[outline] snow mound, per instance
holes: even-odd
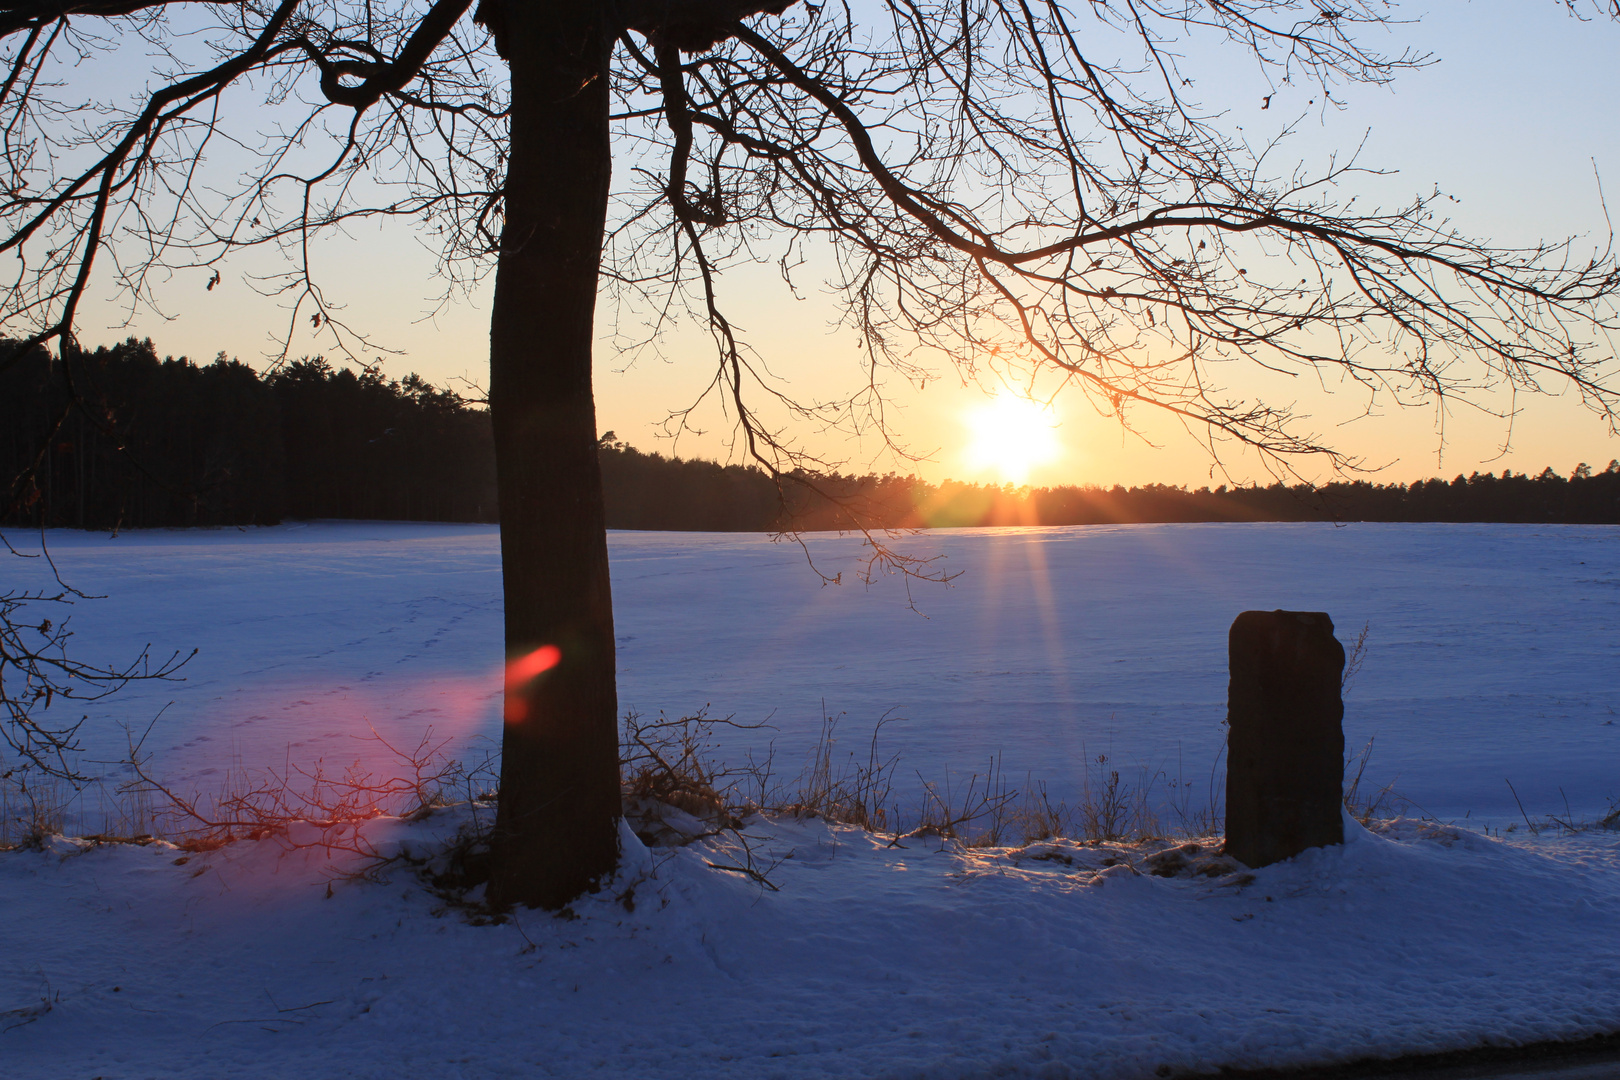
[[[1218,843],[1081,844],[1056,840],[1014,849],[968,849],[937,837],[890,838],[816,820],[751,818],[742,829],[672,847],[648,847],[626,827],[619,877],[561,917],[521,910],[505,921],[471,920],[428,890],[404,861],[435,858],[467,820],[454,808],[418,822],[382,820],[365,827],[378,852],[403,857],[384,873],[357,879],[353,860],[258,840],[193,854],[170,847],[59,842],[0,856],[0,1047],[7,1078],[59,1077],[749,1077],[1139,1077],[1321,1062],[1595,1034],[1620,1029],[1620,842],[1611,833],[1505,841],[1407,820],[1348,829],[1347,843],[1252,872],[1219,857]]]

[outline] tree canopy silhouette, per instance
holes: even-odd
[[[0,5],[5,71],[0,87],[0,248],[17,259],[0,312],[0,332],[71,355],[77,320],[105,287],[135,305],[160,303],[159,281],[190,269],[218,275],[242,249],[279,249],[289,260],[284,276],[261,283],[286,301],[290,322],[328,328],[335,348],[364,349],[363,329],[345,325],[309,255],[322,232],[373,217],[417,221],[439,246],[452,284],[494,272],[489,393],[500,501],[509,672],[491,900],[561,906],[616,865],[618,798],[612,620],[591,379],[594,311],[603,292],[652,315],[690,304],[715,340],[716,380],[748,455],[786,484],[804,482],[806,457],[760,402],[821,424],[883,425],[880,369],[915,375],[919,348],[974,373],[983,365],[1052,370],[1121,423],[1140,407],[1168,412],[1215,441],[1237,439],[1276,459],[1337,452],[1283,407],[1228,390],[1215,376],[1227,360],[1293,371],[1333,369],[1409,402],[1499,385],[1570,392],[1612,419],[1614,258],[1559,242],[1512,250],[1460,235],[1423,195],[1392,209],[1363,209],[1336,193],[1354,164],[1277,176],[1199,100],[1178,68],[1178,41],[1227,50],[1281,82],[1383,82],[1427,58],[1368,47],[1393,21],[1392,8],[1374,0],[879,0],[849,5],[772,0],[480,0],[241,0],[34,0]],[[726,271],[763,260],[826,269],[865,348],[865,389],[837,403],[789,399],[739,331],[719,285]],[[59,427],[83,400],[70,364],[56,366],[68,405],[53,405],[47,428]]]

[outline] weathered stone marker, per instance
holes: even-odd
[[[1253,868],[1290,858],[1310,847],[1342,844],[1343,707],[1340,684],[1346,656],[1327,613],[1279,611],[1243,611],[1232,624],[1229,634],[1228,764],[1226,790],[1226,854]]]

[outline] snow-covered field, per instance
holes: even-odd
[[[504,925],[473,926],[397,868],[385,884],[335,880],[324,857],[251,841],[188,857],[170,846],[92,846],[62,840],[0,860],[0,1076],[33,1077],[1152,1077],[1581,1036],[1620,1029],[1620,834],[1482,836],[1474,827],[1515,818],[1509,777],[1532,813],[1600,813],[1620,790],[1620,529],[1575,527],[1262,525],[1129,527],[936,534],[907,541],[964,573],[949,589],[913,584],[914,614],[900,582],[821,589],[797,549],[755,537],[618,534],[612,537],[623,706],[771,718],[781,760],[810,744],[825,702],[856,742],[888,708],[909,719],[884,730],[908,771],[970,770],[999,750],[1005,772],[1072,792],[1093,755],[1207,776],[1220,744],[1227,625],[1240,609],[1284,607],[1330,611],[1344,640],[1370,624],[1368,660],[1347,701],[1350,743],[1378,735],[1372,769],[1445,824],[1404,822],[1248,875],[1187,853],[1215,873],[1154,876],[1153,850],[1060,844],[978,852],[915,837],[899,845],[825,822],[754,821],[747,831],[776,891],[712,866],[739,853],[705,845],[649,851],[629,836],[623,876],[564,920],[529,912]],[[429,725],[471,751],[498,728],[499,577],[494,531],[475,527],[317,523],[255,531],[50,537],[65,577],[108,598],[81,607],[79,651],[112,659],[144,644],[202,649],[180,685],[148,686],[109,702],[86,726],[93,758],[118,759],[124,722],[142,729],[169,702],[147,742],[157,772],[198,788],[232,767],[374,754],[366,726],[405,742]],[[413,826],[380,821],[369,828],[382,848],[429,852],[460,820],[450,811]],[[852,565],[856,543],[827,537],[810,541],[824,570]],[[728,754],[766,738],[737,732]]]
[[[873,723],[893,709],[881,748],[901,752],[900,780],[984,771],[993,754],[1017,787],[1029,776],[1065,798],[1082,786],[1088,761],[1103,753],[1134,778],[1139,765],[1202,786],[1218,761],[1225,704],[1227,627],[1242,609],[1327,610],[1347,643],[1369,626],[1367,660],[1347,695],[1346,742],[1354,751],[1376,736],[1368,778],[1395,788],[1433,817],[1505,824],[1520,818],[1508,779],[1532,815],[1603,812],[1620,781],[1620,527],[1282,524],[1093,527],[936,533],[901,541],[958,576],[949,587],[920,583],[883,580],[870,590],[847,581],[861,551],[858,540],[813,536],[810,549],[823,572],[846,571],[846,585],[823,587],[798,548],[755,535],[612,533],[621,707],[650,715],[708,711],[770,729],[721,733],[728,759],[776,742],[778,770],[795,773],[827,714],[839,717],[844,746],[863,755]],[[141,731],[163,711],[146,744],[156,770],[186,787],[204,787],[231,765],[326,760],[330,766],[377,754],[367,726],[409,745],[429,726],[467,755],[482,756],[499,729],[500,571],[493,527],[320,522],[258,530],[51,535],[50,547],[67,580],[107,599],[84,602],[74,622],[82,655],[117,660],[150,641],[158,651],[201,648],[179,683],[132,687],[97,710],[85,728],[91,758],[115,761],[127,751],[123,724]]]

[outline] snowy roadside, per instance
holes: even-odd
[[[69,841],[0,856],[0,1070],[8,1077],[681,1077],[1146,1077],[1310,1064],[1620,1031],[1620,837],[1611,832],[1504,840],[1404,821],[1373,835],[1352,825],[1344,848],[1318,850],[1248,876],[1197,852],[1145,860],[1148,850],[1065,843],[970,851],[925,838],[888,839],[827,822],[756,818],[746,831],[778,892],[712,865],[738,856],[711,843],[651,851],[627,836],[624,874],[612,889],[576,905],[574,920],[523,912],[505,925],[473,925],[399,868],[384,883],[332,879],[341,865],[264,840],[188,855],[166,845],[88,847]],[[370,836],[385,850],[431,851],[460,823],[451,810],[417,824],[377,821]]]

